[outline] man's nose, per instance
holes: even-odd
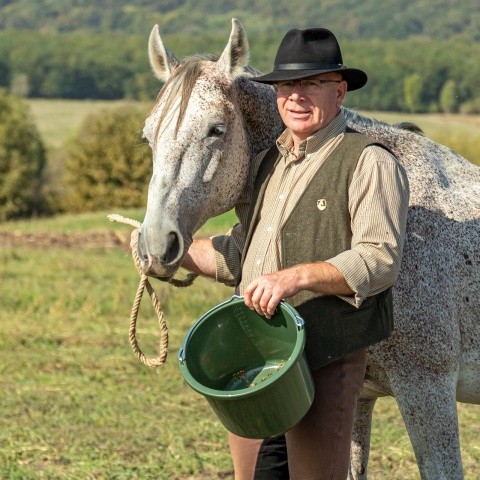
[[[293,86],[292,91],[290,94],[290,97],[296,96],[298,97],[302,97],[303,95],[303,90],[300,82],[294,82]]]

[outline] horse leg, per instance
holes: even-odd
[[[368,459],[370,450],[370,441],[372,418],[373,410],[378,397],[360,396],[357,402],[351,448],[350,466],[348,480],[367,480],[367,474]]]
[[[458,421],[456,403],[456,393],[457,373],[434,376],[431,371],[422,371],[418,370],[414,372],[410,371],[410,375],[407,379],[405,371],[392,382],[395,397],[411,441],[422,480],[464,480],[459,440]]]

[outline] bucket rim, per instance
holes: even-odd
[[[191,374],[188,367],[187,355],[188,341],[195,331],[210,314],[231,303],[243,303],[243,296],[233,295],[231,298],[215,306],[202,315],[191,327],[187,333],[181,346],[178,352],[178,359],[181,372],[185,380],[189,385],[193,389],[204,396],[224,400],[237,400],[242,398],[251,397],[263,393],[270,388],[291,370],[295,365],[304,352],[305,342],[305,337],[304,322],[293,307],[286,302],[282,300],[278,306],[287,312],[289,317],[295,324],[297,328],[297,335],[295,345],[289,358],[287,358],[281,368],[272,375],[253,386],[248,386],[241,389],[229,391],[214,389],[206,386],[197,381]]]

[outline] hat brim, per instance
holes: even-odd
[[[367,83],[368,79],[367,74],[360,69],[350,68],[342,68],[340,69],[318,70],[276,70],[268,74],[256,77],[251,77],[251,80],[262,83],[273,84],[280,81],[295,80],[333,72],[341,74],[343,78],[347,83],[348,91],[352,91],[362,88]]]

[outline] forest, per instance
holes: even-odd
[[[250,34],[255,36],[281,34],[290,28],[305,28],[315,26],[322,26],[333,29],[340,37],[355,40],[363,39],[400,40],[416,37],[439,41],[462,37],[473,42],[480,41],[480,7],[477,0],[356,0],[305,0],[295,3],[290,0],[64,0],[0,0],[0,30],[30,29],[48,33],[57,32],[70,33],[76,31],[99,33],[117,32],[143,35],[153,23],[158,23],[165,34],[183,33],[188,36],[195,36],[214,31],[222,36],[228,33],[228,22],[232,16],[238,17],[244,24]]]
[[[239,18],[249,36],[251,65],[263,72],[271,69],[278,43],[288,29],[324,26],[332,29],[341,42],[345,64],[366,70],[370,80],[366,87],[347,100],[347,105],[360,109],[413,112],[449,112],[480,113],[480,5],[478,1],[426,0],[385,1],[380,3],[372,0],[306,1],[295,5],[286,0],[228,0],[221,2],[210,0],[164,0],[158,1],[94,0],[0,0],[0,86],[20,96],[28,98],[101,99],[152,99],[160,87],[149,69],[147,54],[148,35],[154,24],[158,24],[165,44],[180,58],[193,53],[220,54],[228,39],[232,17]]]

